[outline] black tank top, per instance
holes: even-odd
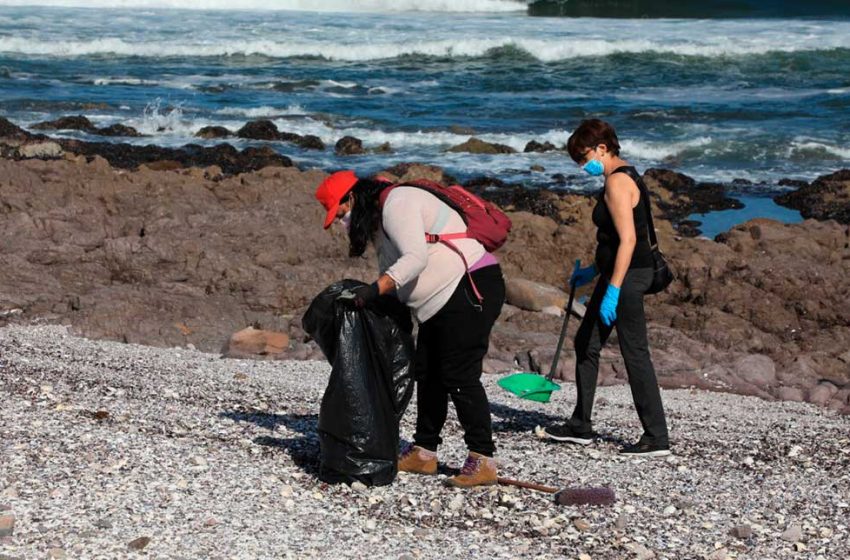
[[[592,214],[592,221],[597,227],[597,247],[595,257],[596,265],[600,272],[609,278],[613,272],[616,256],[620,241],[613,219],[605,202],[604,187],[597,197],[597,203]],[[646,214],[649,203],[648,191],[642,179],[633,166],[623,166],[616,169],[611,173],[626,173],[637,185],[640,192],[640,198],[638,203],[633,209],[633,219],[635,227],[637,241],[629,269],[644,268],[651,268],[653,264],[649,239],[647,219]]]

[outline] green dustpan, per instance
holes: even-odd
[[[571,288],[565,316],[556,350],[549,374],[545,377],[535,373],[517,373],[505,377],[496,382],[499,386],[522,399],[545,403],[549,403],[552,392],[560,390],[560,386],[552,380],[555,376],[571,313],[576,288],[574,283]],[[579,268],[580,262],[578,259],[575,263],[575,270]]]
[[[560,390],[560,386],[547,378],[535,373],[517,373],[501,379],[497,382],[499,386],[520,398],[544,403],[549,402],[551,395],[553,391]]]

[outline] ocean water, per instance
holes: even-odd
[[[752,181],[751,196],[777,191],[780,177],[811,178],[850,164],[850,19],[617,19],[528,17],[525,3],[509,0],[47,0],[36,2],[0,0],[0,114],[24,126],[63,115],[83,114],[101,126],[119,122],[136,127],[149,137],[122,141],[176,145],[198,141],[192,134],[204,125],[222,125],[235,130],[250,119],[271,118],[281,130],[320,136],[330,146],[344,135],[358,136],[370,148],[389,141],[396,153],[337,158],[331,149],[312,153],[284,143],[274,146],[304,167],[375,169],[397,162],[416,160],[442,165],[460,178],[487,175],[540,187],[554,184],[552,174],[563,173],[562,189],[598,189],[598,182],[582,175],[565,154],[522,154],[491,156],[446,153],[446,149],[474,135],[522,150],[531,139],[562,145],[582,118],[599,117],[614,123],[621,137],[624,156],[641,168],[664,165],[705,181],[728,183],[737,178]],[[546,171],[528,171],[536,163]]]

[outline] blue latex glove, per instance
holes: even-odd
[[[569,282],[570,286],[581,287],[591,282],[597,275],[598,271],[594,263],[590,266],[576,269],[572,274]]]
[[[613,325],[617,318],[617,311],[616,311],[620,293],[620,288],[613,285],[609,284],[601,304],[600,312],[600,316],[604,324],[607,326]]]

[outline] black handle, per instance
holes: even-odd
[[[567,328],[571,313],[576,289],[576,286],[574,282],[570,282],[571,287],[565,316],[556,350],[553,359],[549,374],[547,376],[547,380],[551,381],[556,374],[560,356],[567,331]],[[578,259],[575,264],[575,270],[577,271],[580,266],[580,262]]]

